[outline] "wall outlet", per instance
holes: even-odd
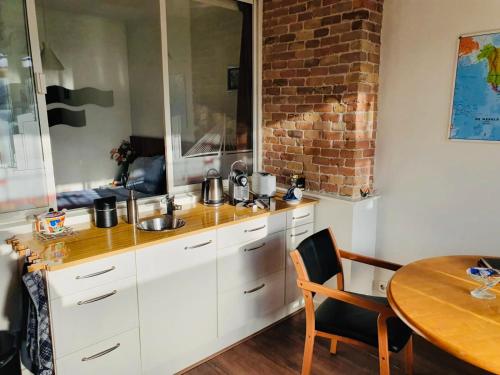
[[[382,295],[386,296],[387,286],[387,281],[375,280],[373,282],[373,288],[376,293]]]

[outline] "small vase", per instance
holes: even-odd
[[[116,175],[115,173],[114,181],[118,183],[119,184],[123,184],[123,177],[127,174],[129,165],[129,163],[125,162],[124,162],[118,166],[118,169]]]

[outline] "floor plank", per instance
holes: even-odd
[[[241,374],[250,375],[281,375],[300,374],[303,350],[305,329],[305,314],[301,312],[264,332],[244,342],[191,370],[185,374],[192,375],[237,375]],[[312,374],[317,375],[357,375],[378,374],[378,359],[376,350],[368,352],[346,344],[339,343],[337,355],[329,354],[329,342],[324,339],[318,338],[315,345]],[[462,375],[486,375],[487,373],[459,360],[435,347],[417,336],[414,343],[415,363],[415,375],[425,374]],[[395,375],[404,374],[403,352],[391,357],[391,374]]]

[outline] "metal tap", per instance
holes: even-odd
[[[173,213],[175,210],[179,210],[183,207],[175,204],[174,201],[175,196],[171,196],[167,194],[165,197],[166,207],[166,214],[169,215],[173,215]]]

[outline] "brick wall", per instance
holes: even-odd
[[[362,186],[372,186],[375,145],[380,40],[383,0],[264,0],[263,40],[263,165],[265,170],[277,175],[279,184],[287,184],[290,174],[303,173],[306,177],[307,189],[357,197]]]

